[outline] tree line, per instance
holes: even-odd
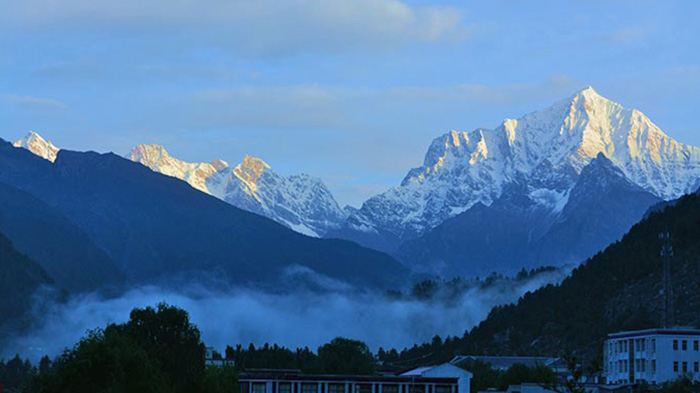
[[[376,365],[374,355],[364,342],[339,337],[319,347],[316,353],[307,348],[294,351],[277,345],[257,347],[226,347],[225,356],[235,361],[234,365],[207,367],[205,363],[206,349],[197,327],[190,322],[188,312],[179,308],[162,303],[155,307],[137,308],[133,309],[127,322],[92,330],[76,344],[52,360],[45,355],[36,367],[18,355],[6,362],[0,360],[0,386],[4,392],[51,393],[71,392],[78,393],[111,393],[118,392],[183,393],[234,393],[238,390],[237,373],[244,368],[293,368],[312,373],[355,374],[374,374]]]

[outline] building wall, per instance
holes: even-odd
[[[425,377],[439,377],[458,378],[458,393],[470,393],[470,381],[472,374],[468,371],[448,363],[431,368],[421,374]]]
[[[608,383],[619,384],[645,381],[651,383],[660,383],[675,379],[685,374],[696,380],[700,380],[700,335],[671,334],[650,334],[641,336],[632,337],[612,338],[606,340],[604,348],[604,371]]]
[[[453,383],[427,383],[418,381],[414,382],[388,382],[366,381],[361,382],[349,380],[345,381],[293,380],[295,381],[277,380],[251,380],[241,379],[241,393],[460,393],[458,385]],[[332,391],[332,385],[336,386],[342,385],[341,391]],[[288,392],[283,392],[282,385],[291,387]],[[440,389],[447,388],[447,392]]]

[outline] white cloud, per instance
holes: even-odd
[[[634,27],[635,28],[625,28],[612,32],[606,38],[615,43],[630,44],[640,42],[645,40],[648,36],[648,31],[643,29]]]
[[[166,111],[172,112],[177,122],[183,125],[194,127],[211,128],[237,126],[251,127],[304,128],[340,128],[348,126],[348,120],[343,112],[341,102],[346,94],[343,89],[326,88],[313,85],[299,85],[295,86],[246,87],[200,91],[178,99],[173,108],[167,108]]]
[[[507,84],[503,85],[469,84],[458,84],[450,86],[437,88],[429,87],[401,87],[388,90],[386,93],[394,99],[415,100],[449,100],[478,103],[484,105],[511,105],[536,101],[543,98],[560,99],[573,94],[578,90],[586,86],[583,82],[564,74],[557,74],[540,83]],[[495,123],[500,119],[494,119]]]
[[[17,106],[18,108],[26,110],[59,110],[66,109],[67,105],[57,100],[49,98],[36,97],[25,95],[20,95],[9,94],[2,96],[4,100]]]
[[[246,52],[253,55],[272,56],[312,51],[335,52],[366,48],[387,48],[413,42],[463,39],[468,31],[464,24],[464,15],[457,8],[434,6],[411,6],[399,0],[258,0],[254,1],[238,0],[225,1],[215,0],[124,0],[120,1],[56,0],[0,0],[0,22],[15,28],[35,28],[65,27],[70,28],[123,29],[136,32],[155,31]]]
[[[363,340],[375,351],[381,346],[399,349],[428,341],[436,334],[443,336],[461,336],[465,331],[484,319],[494,306],[514,302],[521,296],[548,283],[558,283],[569,273],[568,268],[536,276],[530,280],[483,288],[477,284],[454,298],[439,293],[433,301],[422,301],[410,299],[394,300],[382,294],[350,290],[346,285],[341,285],[341,290],[317,293],[299,289],[295,292],[271,293],[253,289],[233,288],[212,289],[211,285],[198,284],[180,285],[177,290],[155,287],[135,288],[118,297],[105,298],[98,294],[77,295],[62,303],[55,302],[51,296],[38,296],[32,311],[35,322],[28,331],[18,333],[0,345],[0,359],[10,357],[17,353],[36,361],[43,355],[55,356],[78,341],[87,330],[126,320],[132,307],[152,306],[162,301],[187,309],[193,321],[201,331],[205,342],[223,351],[226,345],[276,343],[293,348],[307,346],[314,349],[338,335]],[[321,287],[338,287],[337,281],[321,282]]]
[[[475,103],[492,106],[507,106],[530,102],[542,99],[557,100],[573,94],[579,89],[585,87],[584,83],[566,75],[555,75],[540,83],[495,85],[475,84],[459,84],[442,87],[417,87],[407,86],[382,89],[343,87],[324,85],[305,85],[249,87],[200,91],[189,95],[173,103],[178,109],[171,108],[166,111],[177,114],[177,123],[197,125],[201,127],[226,127],[231,126],[353,129],[363,124],[362,114],[371,108],[378,108],[398,102],[403,106],[413,103],[423,104],[440,102]],[[493,119],[494,125],[501,119]],[[464,126],[455,123],[454,127]]]

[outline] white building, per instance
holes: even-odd
[[[234,361],[223,358],[220,354],[217,353],[213,347],[206,347],[205,358],[205,366],[224,366],[229,365],[234,366]]]
[[[691,328],[679,328],[653,329],[622,332],[610,334],[604,345],[604,375],[608,384],[624,384],[642,382],[656,384],[676,379],[684,374],[695,380],[700,380],[700,330]]]
[[[384,375],[329,375],[303,374],[298,370],[247,370],[239,376],[240,393],[469,393],[472,373],[450,364],[443,364],[436,366],[415,368],[398,374]]]
[[[457,378],[458,382],[458,392],[463,393],[470,393],[470,382],[472,377],[472,373],[466,370],[449,363],[445,363],[440,365],[435,366],[421,367],[401,373],[400,376],[405,376],[436,377]]]

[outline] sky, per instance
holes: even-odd
[[[236,165],[246,153],[264,159],[280,174],[308,173],[324,180],[340,203],[359,206],[367,198],[398,184],[410,168],[420,165],[431,140],[452,129],[468,131],[480,127],[496,128],[505,117],[518,117],[558,101],[591,84],[602,96],[643,111],[665,132],[681,142],[700,146],[700,23],[700,1],[597,0],[547,1],[295,0],[0,0],[0,138],[14,141],[33,129],[62,148],[126,154],[138,143],[162,143],[175,158],[202,163],[219,157]]]

